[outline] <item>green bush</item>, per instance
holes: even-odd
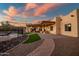
[[[37,34],[33,34],[29,35],[28,41],[27,39],[24,43],[31,43],[37,41],[41,39],[39,35]]]

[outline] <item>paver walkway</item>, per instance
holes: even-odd
[[[37,48],[32,52],[27,55],[29,56],[50,56],[55,47],[54,41],[51,39],[47,40],[45,39],[43,43]]]

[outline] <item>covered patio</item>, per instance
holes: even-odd
[[[26,25],[27,27],[28,32],[32,32],[45,33],[49,33],[50,30],[54,29],[53,28],[52,24],[53,25],[56,23],[53,21],[42,21],[36,24],[28,24]],[[53,29],[51,29],[51,28],[52,28]]]

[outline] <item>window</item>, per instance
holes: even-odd
[[[50,26],[50,30],[53,31],[53,26]]]
[[[65,24],[65,31],[71,31],[71,24],[69,23],[70,24]]]
[[[71,15],[71,17],[74,17],[74,15]]]

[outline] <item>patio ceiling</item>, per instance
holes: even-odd
[[[42,21],[41,23],[35,24],[28,24],[25,26],[32,27],[38,27],[49,26],[54,25],[56,23],[53,21]]]

